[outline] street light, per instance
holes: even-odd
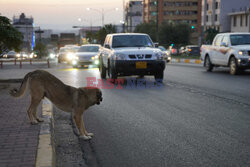
[[[102,8],[101,10],[92,8],[86,8],[87,11],[91,11],[92,10],[97,12],[101,14],[102,18],[102,26],[104,26],[104,14],[108,12],[115,11],[113,10],[118,11],[119,9],[120,8],[115,8],[107,10],[106,11]]]

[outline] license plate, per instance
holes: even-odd
[[[136,69],[146,69],[147,67],[147,62],[136,62]]]

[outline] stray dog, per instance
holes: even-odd
[[[45,71],[41,70],[36,70],[25,75],[19,90],[15,89],[11,90],[10,93],[13,97],[21,97],[24,93],[27,87],[31,96],[31,103],[27,111],[31,124],[36,124],[39,122],[43,122],[42,118],[37,117],[36,110],[41,100],[45,97],[49,99],[55,106],[64,111],[72,113],[72,117],[80,133],[80,137],[86,140],[91,139],[91,136],[93,136],[93,133],[88,133],[85,128],[83,120],[83,112],[93,105],[97,104],[99,105],[102,100],[102,94],[101,90],[95,87],[84,87],[76,88],[65,84],[53,75]]]

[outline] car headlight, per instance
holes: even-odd
[[[247,56],[248,55],[248,51],[244,50],[242,50],[237,53],[242,56]]]
[[[159,53],[156,53],[155,55],[155,59],[158,60],[163,60],[163,54]]]
[[[67,55],[67,59],[70,60],[76,59],[75,58],[75,54],[73,53],[68,53]]]
[[[17,54],[16,57],[19,58],[20,56],[20,54]]]
[[[52,54],[51,52],[50,57],[52,59],[56,58],[55,57],[55,54]]]
[[[77,64],[77,60],[73,60],[72,63],[72,65],[76,65]]]
[[[115,59],[118,60],[125,60],[126,59],[126,55],[124,54],[115,54]]]

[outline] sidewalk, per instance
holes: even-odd
[[[8,94],[8,90],[12,87],[17,87],[21,84],[13,84],[7,88],[7,84],[0,84],[0,167],[15,167],[19,166],[28,167],[34,167],[35,165],[37,149],[40,129],[40,125],[31,125],[26,112],[29,106],[29,102],[30,100],[28,95],[26,95],[21,98],[13,98]],[[41,104],[38,108],[39,112],[41,109]]]

